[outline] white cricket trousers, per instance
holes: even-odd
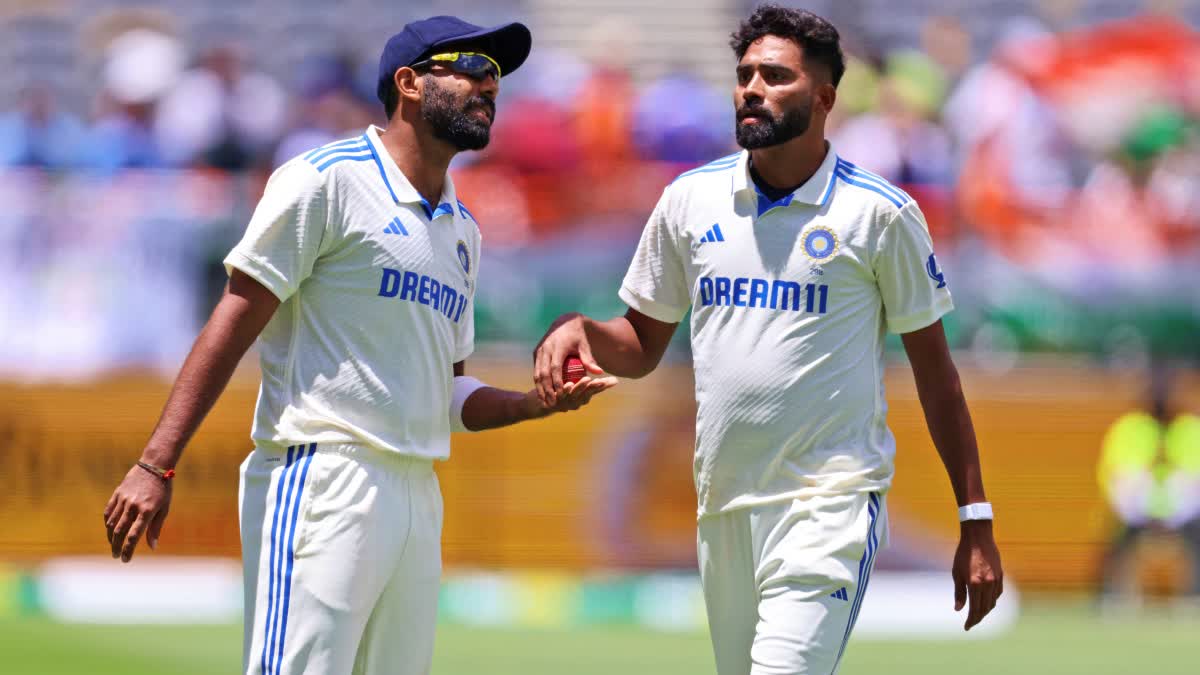
[[[875,492],[841,496],[797,499],[702,517],[698,524],[698,557],[718,675],[829,675],[836,673],[862,603],[877,552],[886,541],[887,523],[883,497]]]
[[[444,508],[432,462],[364,447],[307,443],[284,448],[257,447],[241,465],[240,516],[245,592],[243,673],[255,675],[428,675],[431,666],[441,568],[440,542]]]

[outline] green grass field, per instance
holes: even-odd
[[[1030,675],[1053,674],[1124,675],[1152,673],[1159,675],[1195,675],[1200,669],[1200,618],[1183,619],[1166,615],[1120,620],[1100,620],[1074,605],[1035,605],[1026,610],[1017,628],[1000,639],[981,641],[852,641],[842,674],[935,675]],[[444,626],[440,630],[433,672],[437,675],[643,675],[702,675],[714,673],[707,636],[698,634],[675,635],[627,628],[597,628],[568,631],[501,630]],[[209,675],[238,672],[241,633],[239,626],[195,627],[146,626],[114,627],[63,625],[40,619],[0,619],[0,672],[10,675]]]

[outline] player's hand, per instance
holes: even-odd
[[[954,560],[952,574],[955,587],[955,611],[959,611],[969,604],[969,609],[963,630],[969,630],[980,622],[994,607],[1003,590],[1003,575],[999,553],[993,537],[991,520],[978,520],[962,522],[960,540]]]
[[[585,326],[586,317],[578,313],[569,313],[561,316],[553,322],[535,349],[533,356],[534,366],[534,381],[537,394],[544,407],[557,409],[558,398],[565,391],[562,373],[563,365],[568,356],[578,354],[587,372],[596,376],[604,372],[595,361],[587,338]],[[584,384],[582,379],[578,384]]]
[[[618,379],[612,376],[598,377],[585,376],[577,382],[568,382],[563,385],[562,391],[557,397],[553,406],[546,406],[540,398],[536,389],[530,391],[527,395],[531,405],[535,406],[540,412],[539,416],[576,410],[589,403],[593,396],[618,385]]]
[[[162,479],[135,465],[130,470],[114,492],[104,510],[104,520],[113,558],[120,557],[123,562],[130,562],[140,537],[146,535],[150,549],[155,549],[164,522],[169,510],[172,494],[172,481]]]

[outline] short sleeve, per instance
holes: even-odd
[[[900,334],[912,332],[929,326],[954,308],[945,275],[939,266],[933,250],[932,240],[925,220],[915,202],[910,202],[896,214],[883,230],[878,240],[874,260],[875,277],[882,297],[888,331]]]
[[[671,222],[668,195],[664,192],[647,223],[632,261],[619,291],[619,297],[631,308],[656,320],[668,323],[678,323],[683,319],[691,303],[680,244],[675,223]]]
[[[224,260],[229,275],[236,268],[258,281],[283,301],[292,295],[311,273],[322,245],[327,223],[327,200],[321,175],[308,162],[294,161],[282,166],[272,174],[243,237]]]

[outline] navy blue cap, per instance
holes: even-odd
[[[529,55],[532,39],[530,31],[525,25],[515,22],[487,28],[477,26],[453,16],[436,16],[407,24],[400,32],[389,39],[381,53],[377,94],[382,102],[386,88],[397,70],[452,47],[472,47],[492,57],[500,66],[502,76],[506,76],[517,69]]]

